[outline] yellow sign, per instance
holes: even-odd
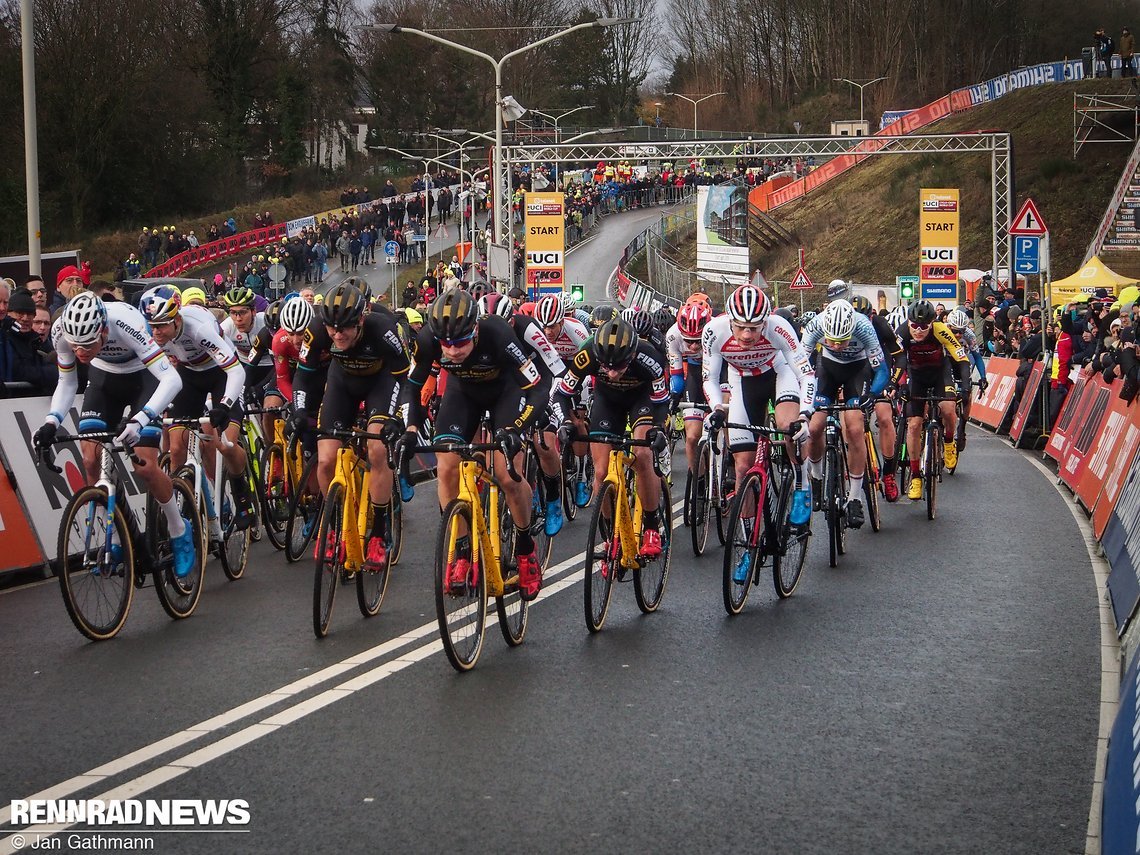
[[[562,292],[564,283],[564,265],[565,245],[564,222],[564,196],[560,193],[545,193],[529,192],[524,195],[525,217],[525,236],[524,243],[527,287],[537,289],[536,293]]]
[[[922,299],[957,299],[958,291],[960,214],[958,189],[920,189],[920,245],[919,273]]]

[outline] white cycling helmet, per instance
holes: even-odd
[[[67,303],[62,314],[62,330],[64,339],[73,346],[86,346],[94,344],[107,326],[107,313],[105,305],[99,297],[90,292],[81,292]]]
[[[740,286],[731,293],[726,304],[726,313],[732,321],[741,324],[759,324],[766,321],[771,311],[771,304],[767,297],[761,289],[750,284]]]
[[[888,323],[893,330],[897,330],[906,320],[907,310],[905,306],[900,305],[890,310],[887,316]]]
[[[291,299],[286,301],[280,310],[279,319],[281,327],[291,334],[296,334],[305,331],[314,318],[314,310],[312,304],[303,299]]]
[[[538,302],[534,311],[534,318],[542,327],[551,327],[560,323],[564,320],[566,312],[562,299],[559,295],[550,294],[542,297]]]
[[[855,326],[855,311],[851,303],[842,299],[831,301],[823,313],[822,320],[822,331],[825,338],[834,341],[845,341],[852,336]]]
[[[955,309],[948,314],[945,320],[947,324],[952,330],[959,331],[964,329],[970,325],[970,320],[968,315],[961,309]]]
[[[492,291],[481,298],[478,303],[480,316],[496,315],[508,321],[514,316],[514,307],[508,297],[496,291]]]
[[[571,293],[567,291],[564,291],[559,295],[565,314],[570,314],[574,312],[577,305],[576,301]]]

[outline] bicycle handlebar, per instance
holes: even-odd
[[[202,439],[213,439],[204,434],[202,430],[211,425],[209,417],[201,417],[197,418],[165,418],[161,421],[164,427],[181,427],[194,428]],[[219,443],[224,450],[228,450],[234,447],[234,443],[230,441],[223,431],[216,431]]]
[[[523,480],[514,465],[511,455],[507,454],[503,443],[440,442],[426,445],[417,446],[417,451],[435,453],[455,453],[470,460],[474,454],[481,451],[503,451],[508,474],[514,482],[519,482]]]
[[[111,452],[124,452],[134,465],[143,465],[144,461],[134,453],[134,447],[125,445],[115,445],[116,434],[109,432],[97,432],[85,434],[57,434],[52,441],[52,445],[80,440],[96,442],[109,445]],[[54,464],[54,451],[46,447],[37,450],[36,455],[40,462],[50,471],[59,475],[63,469]]]
[[[791,423],[787,429],[781,429],[764,426],[738,423],[730,423],[726,422],[723,427],[741,430],[745,430],[755,434],[762,434],[769,437],[776,437],[791,438],[798,430],[803,423],[802,419]]]

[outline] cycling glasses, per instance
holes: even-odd
[[[473,340],[475,334],[473,329],[473,331],[465,336],[458,338],[438,338],[442,346],[452,348],[459,347]]]
[[[908,325],[913,329],[918,330],[924,330],[928,329],[932,326],[932,322],[924,323],[919,323],[911,321],[908,321]]]
[[[599,366],[602,370],[606,371],[619,372],[625,370],[630,365],[631,360],[627,359],[619,363],[600,363]]]

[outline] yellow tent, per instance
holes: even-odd
[[[1092,294],[1096,289],[1103,288],[1114,298],[1121,290],[1137,281],[1116,273],[1104,265],[1099,258],[1094,256],[1079,270],[1069,277],[1051,282],[1051,301],[1053,305],[1063,305],[1074,300],[1080,294]]]

